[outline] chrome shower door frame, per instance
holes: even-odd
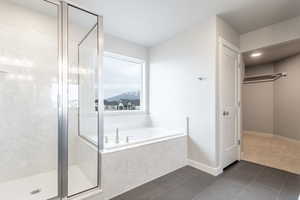
[[[49,200],[64,200],[78,196],[86,193],[101,190],[101,151],[103,148],[103,107],[104,109],[103,100],[102,73],[103,45],[104,36],[103,29],[103,17],[74,5],[64,1],[54,0],[45,0],[43,1],[57,5],[58,9],[58,42],[59,46],[58,51],[59,76],[58,85],[58,156],[58,196]],[[97,148],[97,186],[84,191],[81,191],[73,195],[69,196],[68,195],[68,128],[69,90],[69,80],[68,72],[69,74],[68,35],[68,9],[70,6],[93,15],[97,17],[97,62],[96,76],[97,74],[96,83],[97,87],[96,98],[98,99],[97,126],[98,141]]]

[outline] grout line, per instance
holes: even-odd
[[[279,200],[280,195],[282,192],[287,182],[288,178],[288,174],[286,174],[284,179],[285,179],[282,184],[279,191],[278,192],[276,199],[277,200]]]
[[[252,181],[251,181],[243,187],[242,188],[240,191],[241,192],[239,192],[235,195],[234,200],[238,198],[238,195],[244,191],[247,187],[256,181],[260,174],[261,173],[262,173],[264,169],[265,168],[261,169],[261,171],[255,175]]]

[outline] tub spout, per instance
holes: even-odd
[[[120,143],[119,133],[119,129],[117,127],[116,132],[115,143],[118,144]]]

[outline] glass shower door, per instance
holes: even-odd
[[[28,0],[24,1],[10,0],[0,1],[0,120],[0,195],[0,199],[19,200],[43,200],[58,197],[58,100],[57,102],[58,93],[58,5],[44,1]]]
[[[99,59],[100,55],[99,40],[99,26],[100,22],[98,16],[86,11],[70,5],[68,5],[68,53],[69,79],[68,84],[69,88],[68,137],[68,156],[69,160],[68,167],[68,197],[73,196],[86,191],[97,188],[100,183],[99,177],[100,173],[99,163],[100,159],[99,151],[100,145],[100,138],[99,140],[101,126],[99,124],[99,113],[101,113],[101,104],[98,105],[99,93]]]

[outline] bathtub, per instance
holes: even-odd
[[[110,199],[125,192],[157,178],[187,165],[187,136],[183,131],[179,131],[153,127],[149,127],[120,131],[119,132],[120,140],[118,145],[115,141],[116,132],[110,132],[105,134],[108,140],[104,145],[105,148],[101,151],[102,167],[101,184],[102,182],[102,196],[104,200]],[[82,138],[78,141],[80,146],[79,156],[83,158],[85,163],[93,163],[95,159],[87,155],[92,155],[91,151],[96,151],[95,146],[88,142]],[[88,140],[93,140],[93,144],[97,141],[92,137]],[[87,173],[92,170],[86,169]],[[129,140],[125,141],[128,136]]]
[[[167,139],[183,136],[184,134],[183,132],[161,128],[137,128],[139,129],[124,130],[124,131],[120,130],[119,133],[119,142],[116,141],[116,132],[105,134],[104,139],[104,151],[110,151],[119,149],[120,150],[131,146],[133,147],[139,145],[144,145],[150,143],[156,142]]]
[[[142,145],[146,144],[160,141],[172,138],[180,137],[185,135],[184,131],[179,131],[162,128],[154,127],[145,127],[143,128],[139,128],[127,130],[119,130],[118,132],[119,136],[119,139],[117,139],[117,134],[118,133],[114,132],[105,133],[104,138],[104,150],[102,151],[106,152],[116,150],[121,150],[128,147],[134,147],[138,145]],[[97,137],[95,136],[87,136],[84,138],[88,140],[92,143],[96,145],[97,143]]]

